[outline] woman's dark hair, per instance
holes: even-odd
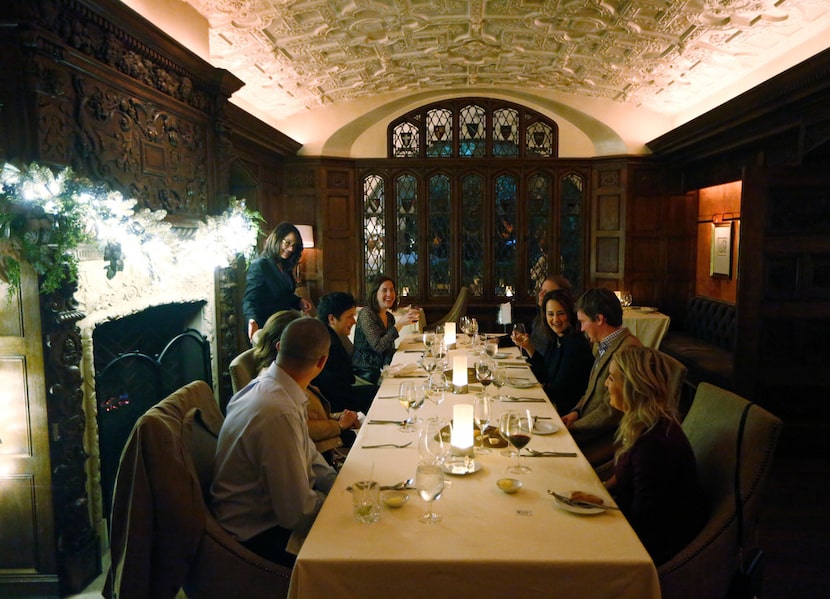
[[[293,224],[286,222],[281,222],[277,226],[268,236],[265,241],[261,255],[268,258],[276,264],[281,265],[285,272],[292,272],[299,261],[303,252],[302,239],[301,235],[298,230]],[[296,235],[297,243],[288,259],[284,260],[280,257],[282,239],[292,233]]]
[[[377,293],[380,287],[387,281],[392,282],[393,287],[395,287],[395,283],[393,279],[385,275],[376,275],[371,282],[370,290],[368,291],[365,304],[370,307],[376,312],[380,312],[380,307],[377,298]],[[396,304],[397,302],[397,295],[396,297]]]
[[[562,288],[557,290],[552,290],[544,295],[540,308],[540,314],[545,323],[545,331],[550,339],[555,335],[547,321],[546,314],[546,306],[549,301],[555,301],[563,307],[568,316],[569,328],[564,335],[575,335],[580,333],[580,327],[579,322],[576,316],[575,305],[575,300],[570,292]]]

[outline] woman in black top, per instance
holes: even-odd
[[[302,255],[302,240],[299,232],[293,224],[282,221],[266,239],[261,254],[251,263],[247,272],[246,288],[242,303],[243,313],[248,322],[249,339],[263,325],[272,314],[282,310],[293,309],[307,313],[312,309],[311,303],[295,294],[296,285],[294,270]]]
[[[553,290],[544,295],[541,305],[545,332],[548,338],[547,348],[543,356],[536,348],[529,335],[522,335],[517,342],[529,354],[531,367],[536,377],[542,384],[549,399],[553,402],[560,414],[565,414],[572,410],[585,391],[594,361],[590,343],[581,332],[574,310],[574,303],[570,293],[563,290]]]

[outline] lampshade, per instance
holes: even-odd
[[[312,225],[305,225],[301,224],[299,225],[295,225],[301,236],[303,248],[312,248],[315,246],[313,233],[313,229]]]

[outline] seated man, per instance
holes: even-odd
[[[302,538],[307,534],[337,474],[317,450],[309,435],[306,417],[308,399],[305,390],[311,380],[321,372],[327,359],[330,343],[327,329],[314,318],[300,318],[287,325],[279,341],[276,360],[254,381],[230,399],[217,444],[214,478],[211,488],[211,508],[221,525],[249,549],[271,561],[292,567]]]
[[[561,418],[586,457],[593,466],[597,467],[612,459],[615,451],[614,438],[622,413],[611,406],[609,392],[605,385],[613,355],[621,349],[642,346],[641,342],[622,325],[622,307],[619,300],[612,291],[600,288],[588,290],[576,302],[577,317],[581,325],[582,332],[595,344],[595,359],[585,392],[572,411]]]
[[[318,387],[329,401],[334,412],[349,410],[367,413],[378,388],[375,384],[355,384],[356,380],[353,372],[351,357],[341,341],[343,336],[347,337],[355,323],[356,303],[353,295],[343,292],[332,292],[321,297],[318,303],[317,318],[327,326],[331,342],[329,357],[323,371],[311,382]]]

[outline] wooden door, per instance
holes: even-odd
[[[827,405],[830,394],[830,232],[830,176],[820,170],[807,168],[778,170],[752,168],[746,171],[742,198],[742,238],[739,257],[738,324],[736,359],[736,377],[741,393],[763,405],[785,421],[783,448],[812,453],[817,450],[827,455],[830,448],[830,410]]]
[[[55,551],[49,444],[42,340],[37,277],[28,265],[23,264],[21,289],[9,300],[7,284],[0,282],[0,596],[58,596],[58,580]]]

